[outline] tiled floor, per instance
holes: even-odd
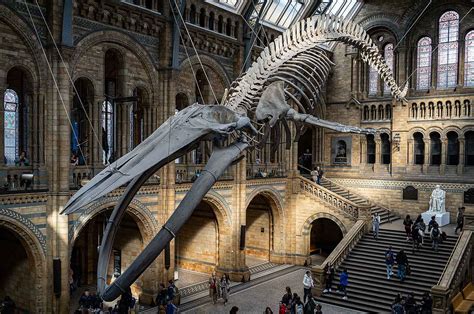
[[[224,306],[221,299],[216,305],[208,304],[181,313],[197,314],[212,313],[228,313],[234,305],[240,308],[238,313],[260,314],[264,312],[265,308],[268,306],[272,309],[273,313],[278,313],[278,305],[281,298],[285,291],[285,286],[290,286],[293,292],[299,293],[297,294],[303,297],[303,290],[302,281],[305,270],[301,269],[295,271],[241,291],[231,294],[229,299],[229,303]],[[334,306],[322,304],[322,310],[324,314],[339,313],[359,313],[359,312]]]
[[[179,278],[176,282],[176,287],[181,288],[197,283],[208,280],[209,276],[208,274],[189,270],[183,269],[178,269],[178,278]]]

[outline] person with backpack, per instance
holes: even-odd
[[[410,240],[411,232],[411,227],[413,223],[413,222],[410,217],[410,215],[406,215],[405,219],[404,219],[403,223],[405,230],[405,231],[407,238],[406,240],[408,241]]]
[[[215,273],[214,271],[209,279],[209,294],[213,302],[213,304],[216,304],[218,296],[218,280]]]
[[[319,166],[316,168],[317,172],[317,182],[315,182],[319,185],[321,184],[321,180],[324,174],[324,172]]]
[[[388,278],[389,280],[391,275],[392,277],[393,273],[394,256],[391,245],[390,245],[388,249],[385,253],[385,260],[387,276],[387,280]]]
[[[305,274],[303,279],[304,293],[304,297],[303,299],[305,303],[307,298],[311,293],[311,290],[314,286],[314,282],[310,272],[308,269]]]
[[[438,251],[438,247],[440,240],[441,233],[439,227],[437,223],[435,223],[432,228],[430,236],[432,240],[432,247],[435,251],[436,252]]]
[[[291,289],[288,285],[286,288],[286,292],[283,296],[281,302],[283,304],[286,306],[288,306],[292,301],[292,294]]]
[[[343,300],[347,300],[347,292],[348,280],[349,276],[347,270],[348,269],[344,269],[342,273],[340,275],[340,281],[338,289],[338,292],[344,294],[343,299]]]
[[[303,314],[304,309],[304,305],[301,301],[300,297],[298,296],[297,295],[296,300],[294,306],[294,313],[297,314]]]
[[[328,262],[325,267],[325,288],[322,293],[326,293],[331,292],[331,288],[335,273],[335,270],[333,266]]]
[[[379,229],[381,223],[381,219],[378,213],[374,213],[376,214],[372,216],[372,220],[373,236],[376,240],[378,239]]]
[[[438,223],[436,221],[436,216],[432,216],[430,221],[428,225],[428,232],[431,232],[432,228],[436,225],[438,225]]]
[[[418,225],[417,223],[413,225],[412,230],[412,242],[413,242],[412,251],[413,255],[415,252],[415,248],[419,251],[421,240],[421,238],[419,234],[419,223]]]
[[[457,227],[456,225],[455,232],[453,233],[457,234],[457,232],[459,229],[462,233],[463,228],[464,218],[464,213],[465,207],[459,207],[458,210],[456,218]]]
[[[304,314],[314,314],[315,308],[316,310],[317,303],[312,294],[311,292],[309,296],[308,295],[308,300],[305,305],[304,308]]]
[[[401,282],[403,282],[406,276],[406,272],[408,267],[408,258],[406,254],[402,248],[398,253],[396,257],[396,259],[398,267],[398,274],[397,274]]]
[[[221,295],[224,301],[224,306],[228,301],[228,294],[230,290],[230,282],[228,278],[224,273],[223,275],[220,282],[221,291]]]

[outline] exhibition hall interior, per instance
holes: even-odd
[[[474,0],[0,0],[0,309],[0,313],[464,313],[474,313],[474,103]]]

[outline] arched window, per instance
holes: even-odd
[[[370,164],[375,164],[376,150],[376,144],[374,139],[374,135],[370,134],[368,135],[367,136],[367,163]]]
[[[103,156],[103,163],[107,164],[113,161],[114,141],[114,120],[113,118],[114,112],[112,103],[108,101],[104,101],[102,104],[101,115],[102,142]]]
[[[456,132],[452,131],[447,133],[448,144],[447,149],[447,164],[450,165],[458,165],[459,161],[459,146],[458,135]]]
[[[188,99],[188,97],[183,93],[178,93],[175,97],[175,102],[176,110],[179,111],[183,110],[185,108],[190,105]]]
[[[417,164],[424,164],[424,157],[425,147],[423,138],[423,134],[419,132],[415,132],[413,136],[414,140],[414,163]]]
[[[230,18],[229,17],[226,21],[226,34],[227,36],[231,36],[232,26],[232,22]]]
[[[199,26],[204,27],[205,27],[206,13],[204,8],[203,7],[200,11],[199,20]]]
[[[466,99],[463,104],[463,114],[464,116],[469,117],[471,114],[471,108],[470,101]]]
[[[78,163],[79,165],[83,165],[87,163],[87,160],[90,154],[90,146],[93,142],[89,141],[90,123],[87,117],[90,117],[89,107],[94,101],[94,88],[92,82],[86,78],[78,78],[74,84],[77,93],[73,98],[71,113],[72,130],[71,135],[71,155],[77,157]]]
[[[369,95],[377,95],[378,89],[378,82],[379,76],[377,70],[371,66],[369,66]]]
[[[474,131],[469,131],[465,133],[465,165],[468,166],[474,166]]]
[[[394,67],[394,47],[392,43],[389,43],[385,45],[384,50],[384,58],[386,62],[392,73],[393,73]],[[390,88],[385,82],[384,87],[384,94],[388,95],[389,93],[390,95]]]
[[[425,119],[426,117],[426,107],[425,103],[421,102],[423,103],[420,103],[420,118]]]
[[[376,120],[377,118],[377,110],[375,105],[372,105],[371,108],[371,120]]]
[[[4,94],[4,149],[5,161],[7,165],[14,165],[16,160],[19,155],[19,114],[18,112],[19,108],[19,99],[17,93],[11,89],[7,89]]]
[[[218,21],[217,30],[219,33],[223,33],[223,27],[224,21],[223,23],[223,18],[220,14],[218,17]]]
[[[460,117],[461,115],[461,105],[459,101],[457,100],[456,99],[454,107],[455,111],[454,115],[456,116],[454,117]]]
[[[386,115],[386,119],[389,120],[392,118],[392,109],[390,104],[389,104],[387,105],[386,105],[385,109]]]
[[[133,91],[133,95],[137,97],[137,101],[132,104],[129,108],[130,135],[129,144],[129,150],[131,150],[143,141],[144,137],[144,108],[147,102],[148,95],[144,89],[138,87]]]
[[[431,83],[431,52],[432,54],[431,38],[427,37],[423,37],[418,41],[417,46],[417,71],[416,73],[417,77],[416,88],[419,90],[429,90]]]
[[[196,80],[195,78],[196,84],[195,89],[196,101],[200,104],[204,104],[208,102],[209,100],[210,91],[210,87],[208,81],[204,72],[202,69],[200,69],[196,71]]]
[[[464,82],[465,86],[474,87],[474,30],[472,30],[466,34],[465,39],[465,67],[464,65],[465,71]]]
[[[210,30],[214,30],[215,19],[215,15],[214,12],[211,12],[210,14],[208,24],[209,22],[209,28]]]
[[[389,137],[389,135],[385,133],[382,133],[380,137],[381,137],[381,158],[382,164],[390,164],[391,160],[391,147]]]
[[[451,118],[452,116],[452,105],[450,101],[447,101],[446,104],[446,114],[447,118]]]
[[[440,100],[437,104],[436,110],[437,112],[436,111],[437,118],[442,118],[443,116],[443,106],[441,101]]]
[[[196,24],[196,7],[195,5],[191,5],[190,11],[190,15],[189,19],[190,23],[195,24]]]
[[[384,107],[383,105],[379,105],[378,108],[378,120],[384,120]]]
[[[417,119],[418,117],[418,107],[416,103],[413,103],[412,106],[411,110],[412,116],[413,119]]]
[[[365,121],[369,120],[369,108],[368,106],[364,106],[363,113],[363,120],[365,120]]]
[[[442,147],[441,145],[440,134],[436,132],[432,132],[431,134],[430,132],[431,148],[431,165],[440,165],[441,163]]]
[[[458,42],[459,20],[459,14],[453,11],[448,11],[441,16],[439,20],[439,35],[438,58],[437,81],[437,88],[448,88],[455,87],[457,83],[458,52]]]
[[[433,119],[435,114],[435,109],[434,104],[433,102],[429,102],[428,107],[428,117],[431,119]]]

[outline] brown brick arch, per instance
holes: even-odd
[[[73,55],[71,59],[71,66],[72,72],[74,72],[83,55],[94,46],[105,43],[114,43],[126,49],[137,56],[145,70],[148,78],[152,86],[151,90],[156,90],[158,85],[157,82],[157,78],[156,65],[144,47],[139,43],[129,36],[121,32],[113,30],[102,30],[90,34],[81,39],[77,44]]]
[[[6,24],[14,30],[21,38],[30,51],[32,56],[34,69],[31,69],[32,65],[22,59],[16,58],[15,62],[9,64],[8,68],[16,66],[22,66],[26,69],[30,69],[29,71],[32,77],[32,84],[34,84],[35,91],[37,91],[39,87],[39,82],[41,82],[45,79],[47,66],[44,61],[44,57],[41,48],[41,43],[37,38],[32,28],[21,18],[13,11],[4,5],[0,5],[0,21]]]
[[[134,198],[127,209],[127,213],[129,213],[137,224],[143,239],[144,244],[148,243],[160,229],[158,223],[151,212],[142,203],[135,199]],[[70,242],[70,252],[74,246],[74,242],[82,230],[87,224],[90,221],[100,213],[114,206],[120,197],[114,197],[112,198],[108,198],[101,202],[95,203],[82,212],[80,216],[77,218],[76,222],[70,230],[69,234]]]
[[[4,227],[16,235],[23,245],[27,254],[31,267],[31,271],[34,272],[34,282],[29,286],[32,288],[34,295],[34,304],[32,305],[35,313],[46,313],[46,293],[47,289],[46,284],[47,280],[46,275],[46,264],[45,255],[41,247],[41,244],[33,232],[20,222],[8,216],[1,215],[0,218],[0,226]]]

